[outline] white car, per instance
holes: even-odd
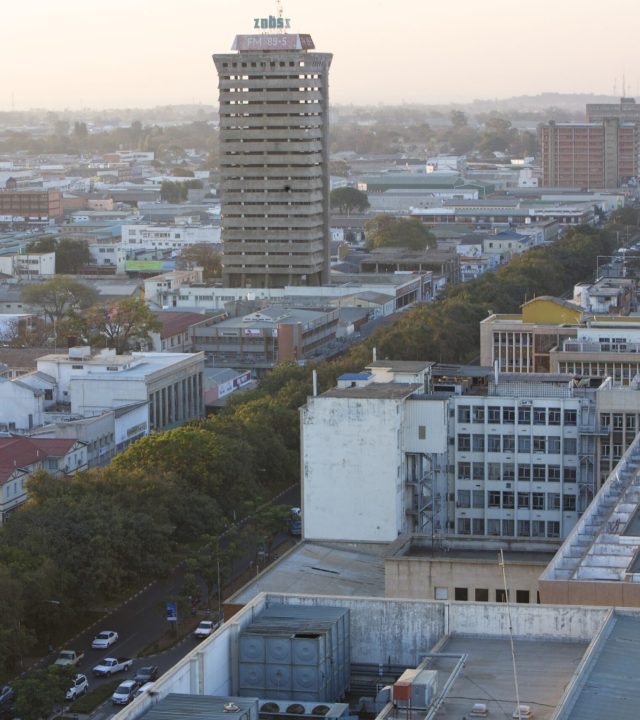
[[[196,628],[193,633],[194,637],[199,638],[203,638],[207,637],[212,634],[215,628],[214,622],[210,620],[202,620]]]
[[[81,695],[87,692],[89,688],[88,680],[84,674],[78,674],[75,678],[71,687],[66,693],[65,698],[68,700],[74,700]]]
[[[114,631],[101,631],[93,640],[91,646],[94,649],[104,649],[108,648],[115,643],[118,639],[118,633]]]
[[[111,696],[112,703],[115,704],[125,705],[132,701],[136,691],[139,687],[139,683],[134,680],[126,680],[119,685]]]
[[[148,682],[143,685],[135,691],[134,698],[135,698],[139,697],[144,694],[148,691],[153,688],[154,684],[153,682]]]

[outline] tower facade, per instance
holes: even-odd
[[[637,175],[638,157],[636,140],[637,134],[635,124],[623,123],[618,119],[613,117],[598,122],[582,123],[556,123],[552,121],[541,127],[541,146],[543,177],[543,186],[595,188],[613,188],[620,187]]]
[[[309,35],[283,34],[237,35],[231,53],[213,55],[219,78],[220,134],[220,187],[222,216],[223,282],[228,287],[282,287],[286,285],[321,285],[328,281],[329,261],[328,75],[332,54],[312,52],[314,45]]]

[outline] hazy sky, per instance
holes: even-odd
[[[331,100],[336,103],[435,103],[538,93],[546,91],[612,93],[615,80],[620,94],[623,75],[626,71],[627,94],[638,94],[640,75],[637,58],[640,5],[637,0],[541,0],[534,2],[515,0],[282,0],[285,17],[290,17],[292,30],[312,34],[317,50],[334,53],[330,83]],[[157,104],[197,102],[217,104],[217,80],[210,54],[229,50],[235,33],[252,33],[254,17],[278,13],[275,0],[8,0],[2,3],[0,53],[0,109],[61,108],[147,107]]]

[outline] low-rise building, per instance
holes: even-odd
[[[316,308],[303,308],[276,306],[269,306],[240,317],[195,325],[192,330],[194,348],[204,352],[215,367],[228,367],[249,369],[259,376],[283,361],[294,361],[302,363],[307,359],[324,355],[328,345],[336,339],[339,311],[334,307]]]
[[[168,429],[202,416],[204,412],[204,399],[202,377],[204,365],[204,353],[135,353],[117,356],[114,350],[104,350],[93,354],[89,347],[70,348],[67,354],[52,354],[38,359],[38,369],[53,379],[55,383],[55,402],[70,408],[71,412],[86,416],[98,414],[107,409],[116,409],[138,402],[148,403],[148,422],[150,430]]]
[[[27,279],[43,277],[44,278],[49,278],[55,275],[55,252],[47,253],[17,253],[5,255],[0,255],[0,273],[14,277],[22,277]]]
[[[52,475],[63,477],[87,468],[87,458],[86,445],[74,439],[56,439],[10,436],[0,438],[0,525],[5,521],[9,513],[27,500],[27,480],[37,470],[44,470]]]
[[[176,311],[155,311],[154,315],[162,326],[159,332],[151,332],[151,349],[155,352],[162,352],[185,353],[192,352],[195,348],[193,338],[197,328],[208,327],[223,319],[225,315],[220,313],[213,317],[199,313]]]
[[[62,220],[62,200],[60,190],[30,190],[0,190],[0,224],[21,225],[43,225]]]
[[[581,283],[574,286],[573,301],[587,311],[597,315],[607,315],[624,316],[637,309],[637,280],[630,278],[615,278],[603,277],[592,283]]]
[[[177,252],[194,244],[210,244],[220,246],[220,225],[168,225],[123,225],[121,229],[121,246],[128,251],[143,250],[169,250]]]
[[[243,300],[295,304],[305,303],[312,299],[313,303],[322,302],[328,303],[333,299],[368,291],[390,295],[394,300],[394,312],[419,301],[433,299],[436,285],[440,288],[441,284],[432,273],[395,272],[386,274],[342,273],[332,273],[330,285],[314,287],[298,286],[287,286],[283,288],[233,288],[202,284],[202,269],[196,268],[189,271],[175,271],[146,279],[144,283],[145,300],[151,307],[190,310],[224,311],[226,303]]]

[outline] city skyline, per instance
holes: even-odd
[[[629,0],[612,0],[605,16],[594,0],[582,3],[578,14],[573,3],[559,4],[541,0],[533,13],[524,14],[520,5],[501,0],[480,4],[469,1],[435,6],[416,0],[402,0],[392,6],[374,6],[362,0],[324,2],[321,13],[315,4],[298,0],[283,0],[284,17],[291,19],[291,32],[311,33],[317,51],[334,53],[330,99],[336,104],[448,103],[547,92],[622,93],[624,79],[628,96],[638,94],[640,75],[634,68],[634,30],[640,17],[640,9]],[[217,105],[217,85],[210,55],[229,51],[235,34],[256,32],[253,18],[277,15],[277,4],[271,0],[241,0],[232,5],[222,0],[185,0],[177,13],[173,3],[138,0],[134,4],[113,0],[108,14],[87,14],[87,4],[76,0],[66,0],[56,3],[34,0],[27,4],[12,3],[2,11],[5,27],[12,29],[0,48],[0,62],[5,69],[0,100],[0,110],[108,108],[193,103]]]

